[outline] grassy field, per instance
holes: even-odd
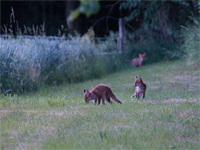
[[[200,94],[200,70],[198,66],[189,66],[183,61],[177,61],[175,62],[165,62],[157,64],[148,65],[138,68],[130,68],[114,74],[109,75],[103,78],[76,84],[65,84],[61,86],[43,87],[38,92],[25,95],[12,97],[0,95],[0,110],[1,122],[0,126],[1,140],[1,149],[139,149],[200,149]],[[124,104],[119,104],[114,101],[111,105],[107,103],[104,105],[95,105],[91,102],[86,105],[83,98],[83,89],[87,88],[90,90],[95,86],[101,82],[110,86],[115,94]],[[130,98],[134,91],[133,83],[135,79],[135,75],[141,76],[147,85],[146,97],[143,99]]]

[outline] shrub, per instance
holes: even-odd
[[[81,38],[78,35],[70,40],[49,40],[44,38],[42,39],[34,38],[36,39],[25,39],[21,38],[13,39],[7,39],[1,38],[0,41],[0,64],[0,70],[1,68],[0,77],[0,86],[1,92],[5,92],[7,90],[11,90],[15,93],[21,93],[25,91],[36,91],[40,86],[45,84],[52,85],[56,84],[78,82],[94,78],[97,78],[107,74],[118,70],[124,68],[125,65],[123,61],[121,61],[121,54],[111,55],[107,55],[101,54],[101,50],[98,49],[99,46],[89,37],[86,35]]]
[[[127,52],[127,56],[126,58],[127,60],[131,60],[135,57],[139,57],[139,52],[140,54],[145,52],[146,54],[145,62],[149,64],[161,61],[167,58],[167,59],[171,59],[171,53],[173,53],[177,51],[178,49],[179,42],[175,41],[169,41],[159,38],[159,36],[155,33],[149,30],[150,31],[145,31],[142,29],[140,29],[132,33],[125,32],[127,33],[127,35],[125,39],[125,51]]]
[[[199,43],[200,39],[200,22],[198,20],[194,19],[193,18],[194,24],[194,25],[187,28],[183,28],[185,29],[183,33],[184,43],[182,47],[183,51],[184,51],[185,55],[184,55],[187,60],[188,64],[191,65],[195,65],[200,64],[200,41]]]

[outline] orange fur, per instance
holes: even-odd
[[[93,89],[90,91],[87,89],[85,90],[84,88],[84,98],[86,103],[91,100],[92,100],[96,101],[94,103],[96,104],[98,100],[98,104],[100,104],[101,100],[101,98],[104,105],[105,103],[105,99],[108,103],[112,103],[110,99],[111,98],[117,102],[122,104],[122,102],[117,98],[115,96],[112,91],[110,87],[104,84],[100,84],[98,85]]]
[[[133,86],[135,86],[135,92],[131,97],[137,96],[135,97],[139,99],[143,94],[143,99],[145,97],[146,85],[145,83],[139,75],[139,77],[135,76],[136,80],[135,78],[135,82]]]
[[[142,53],[144,54],[139,54],[139,58],[135,58],[132,60],[132,64],[135,68],[136,66],[139,67],[143,65],[143,63],[144,59],[146,55],[146,53]]]

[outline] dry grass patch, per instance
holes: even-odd
[[[191,98],[187,99],[170,99],[164,100],[163,104],[164,103],[168,103],[179,102],[191,102],[189,103],[194,102],[200,102],[200,98]]]

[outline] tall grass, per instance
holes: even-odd
[[[11,90],[16,93],[27,91],[34,91],[38,89],[41,85],[48,84],[52,85],[66,82],[67,83],[78,82],[89,79],[96,78],[123,68],[125,65],[121,58],[121,54],[111,55],[101,55],[101,52],[105,50],[98,49],[98,45],[93,41],[91,37],[86,35],[81,38],[77,38],[78,36],[68,40],[49,40],[44,38],[42,39],[34,38],[36,39],[25,39],[21,38],[13,39],[7,39],[1,38],[0,41],[0,81],[0,86],[1,92],[6,92],[7,90]],[[113,45],[117,43],[112,43],[114,48],[117,46]],[[105,42],[104,45],[108,45]],[[104,43],[99,43],[102,45]],[[115,49],[112,50],[116,51]]]
[[[194,25],[193,23],[193,25],[188,27],[189,28],[183,28],[185,29],[183,33],[184,41],[184,43],[182,47],[185,53],[185,56],[188,63],[188,65],[196,65],[200,64],[200,23],[199,19],[195,19],[193,18]]]

